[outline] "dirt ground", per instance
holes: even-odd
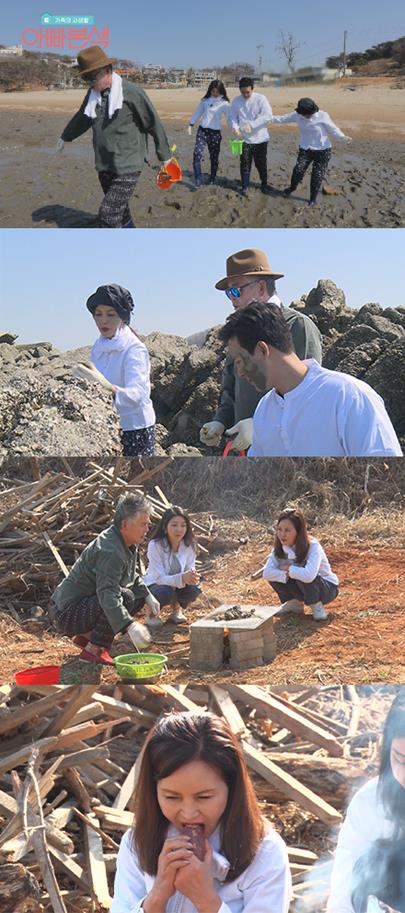
[[[393,80],[362,80],[336,85],[304,87],[353,140],[350,146],[335,143],[327,181],[331,194],[322,196],[317,208],[308,208],[309,175],[288,200],[280,192],[288,184],[298,147],[297,131],[289,127],[272,127],[269,148],[269,180],[272,189],[268,197],[260,192],[257,173],[253,169],[250,195],[246,200],[240,195],[239,157],[231,154],[228,141],[231,134],[224,130],[217,186],[194,187],[192,169],[194,138],[186,135],[187,122],[199,99],[197,90],[151,90],[149,94],[163,121],[171,144],[175,143],[183,171],[183,181],[166,191],[159,191],[155,182],[158,166],[151,142],[151,165],[144,168],[132,199],[132,210],[137,227],[399,227],[405,223],[405,208],[401,193],[405,178],[403,139],[405,134],[404,91],[396,88]],[[90,131],[56,155],[55,145],[67,121],[79,106],[83,95],[80,90],[61,92],[1,93],[2,131],[0,137],[0,227],[94,227],[102,195],[94,165]],[[303,87],[272,87],[264,90],[276,115],[293,110]],[[205,159],[203,170],[207,175],[208,165]],[[237,90],[230,90],[231,99]]]
[[[326,546],[331,563],[340,580],[340,594],[330,607],[330,616],[327,622],[315,623],[310,615],[304,618],[290,617],[276,619],[277,656],[272,663],[237,673],[227,667],[215,674],[198,673],[189,668],[189,629],[167,623],[155,638],[151,650],[168,655],[168,669],[163,680],[174,682],[194,681],[219,682],[237,681],[278,684],[298,682],[324,684],[333,682],[352,683],[382,682],[405,683],[405,566],[403,549],[372,540],[353,544],[349,541],[340,546]],[[264,579],[253,581],[250,576],[263,565],[269,551],[268,542],[250,536],[248,542],[225,554],[216,555],[202,571],[203,594],[189,612],[189,622],[195,621],[221,602],[264,604],[278,604],[277,598]],[[0,615],[0,638],[6,646],[1,663],[1,682],[11,682],[17,670],[37,665],[62,664],[62,681],[85,680],[81,677],[90,674],[93,682],[95,670],[75,660],[79,651],[67,638],[54,634],[43,619],[28,620],[20,624],[4,610]],[[118,680],[114,669],[96,667],[105,682]],[[112,654],[128,652],[125,644],[116,642]],[[18,612],[18,603],[14,598],[13,605]]]

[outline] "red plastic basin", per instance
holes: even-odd
[[[49,666],[41,666],[23,670],[15,674],[15,682],[19,685],[37,685],[35,684],[48,685],[59,684],[60,671],[60,667],[55,665]]]

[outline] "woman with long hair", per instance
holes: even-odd
[[[239,743],[224,720],[210,713],[191,711],[166,715],[158,721],[146,740],[134,800],[135,824],[122,840],[118,855],[114,899],[110,913],[230,913],[287,913],[291,894],[291,883],[286,846],[280,837],[262,817]]]
[[[181,507],[174,505],[166,510],[154,530],[147,550],[148,566],[145,578],[146,585],[162,607],[171,606],[170,620],[177,625],[186,622],[185,610],[196,600],[201,591],[198,585],[200,579],[195,567],[196,559],[196,545],[191,522],[187,514]],[[160,618],[150,617],[147,625],[153,628],[161,625]]]
[[[366,876],[369,883],[368,893],[374,895],[380,890],[385,893],[384,876],[380,879],[382,885],[377,884],[374,860],[376,847],[386,854],[389,846],[393,850],[405,841],[405,688],[401,688],[390,707],[384,726],[380,756],[379,775],[365,783],[354,796],[350,803],[339,836],[332,873],[331,890],[327,909],[328,913],[358,913],[364,903]],[[395,894],[395,885],[393,881],[392,888]]]
[[[315,621],[324,620],[329,616],[324,606],[334,600],[338,594],[338,578],[331,569],[326,553],[317,539],[308,535],[306,520],[302,511],[298,507],[283,510],[277,520],[274,546],[263,570],[263,578],[267,580],[278,595],[282,603],[279,615],[292,614],[303,615],[305,604],[310,606]]]
[[[205,147],[208,147],[211,167],[209,184],[214,184],[216,179],[222,138],[221,127],[222,116],[224,116],[229,124],[230,103],[224,83],[215,78],[209,85],[206,93],[190,118],[188,132],[190,136],[194,125],[198,120],[200,122],[197,132],[193,157],[193,167],[196,186],[200,186],[203,180],[202,175],[202,159]]]

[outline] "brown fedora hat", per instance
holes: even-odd
[[[257,249],[246,249],[238,252],[227,258],[226,264],[227,276],[216,283],[215,288],[221,290],[225,290],[231,284],[237,281],[244,276],[253,276],[257,275],[258,279],[267,277],[271,277],[275,279],[282,278],[284,274],[274,272],[271,267],[265,253]]]
[[[109,59],[100,46],[95,45],[86,49],[77,55],[79,75],[84,75],[91,72],[116,63],[116,59]]]

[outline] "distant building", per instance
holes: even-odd
[[[189,81],[192,86],[200,88],[204,88],[208,86],[211,81],[218,78],[217,71],[213,70],[202,70],[198,71],[194,71],[190,74]]]
[[[147,64],[142,67],[142,69],[145,75],[150,76],[154,76],[158,75],[164,71],[164,67],[160,65]]]
[[[334,80],[342,77],[342,70],[338,69],[333,69],[325,67],[305,67],[297,70],[293,73],[285,74],[282,75],[282,79],[283,83],[296,83],[321,82],[334,81]],[[352,70],[346,68],[346,76],[352,76]]]
[[[0,49],[0,56],[23,56],[23,48],[22,44],[15,46],[10,46]]]

